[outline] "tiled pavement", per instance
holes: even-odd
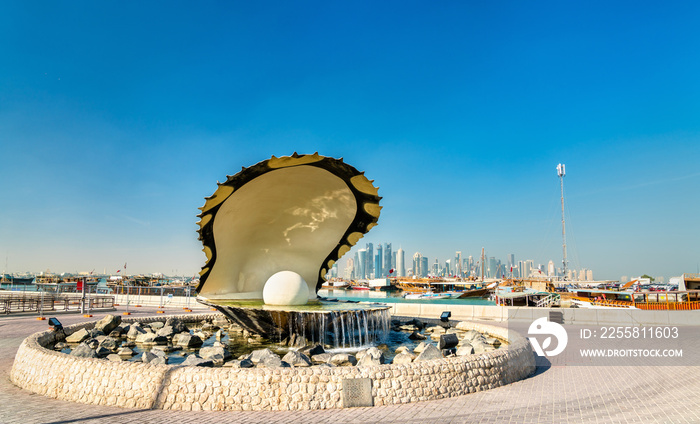
[[[35,423],[185,423],[263,423],[267,424],[310,423],[406,423],[652,423],[700,423],[700,367],[616,367],[564,366],[540,367],[533,377],[501,388],[454,398],[395,406],[308,411],[260,412],[195,412],[148,410],[135,410],[70,403],[33,394],[15,387],[9,380],[9,373],[17,347],[26,336],[47,327],[46,321],[38,321],[32,316],[0,317],[0,423],[30,424]],[[66,325],[87,320],[80,315],[59,315],[59,319]],[[153,308],[139,308],[133,316],[155,315]],[[90,319],[101,319],[103,312]],[[174,308],[173,313],[182,313]]]

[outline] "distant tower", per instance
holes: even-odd
[[[390,273],[391,268],[392,270],[392,247],[391,243],[385,243],[384,248],[383,274],[383,276],[388,276]]]
[[[397,250],[396,255],[396,275],[400,277],[402,277],[406,276],[406,275],[404,251],[401,247]]]
[[[560,163],[557,167],[557,172],[560,179],[561,193],[561,201],[562,223],[563,252],[563,275],[567,277],[567,258],[566,239],[565,226],[564,203],[564,192],[563,179],[565,175],[565,165]]]
[[[374,264],[373,258],[374,258],[373,243],[367,243],[366,246],[367,253],[365,257],[365,267],[364,274],[365,272],[364,278],[370,278],[373,272]]]
[[[373,276],[374,274],[374,278],[380,278],[382,277],[383,269],[382,265],[383,255],[382,245],[380,242],[377,246],[376,250],[376,254],[374,258],[374,268],[373,266],[374,271]]]

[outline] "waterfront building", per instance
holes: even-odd
[[[421,270],[422,272],[420,276],[424,278],[428,276],[428,258],[426,257],[422,257],[421,260]]]
[[[392,267],[393,269],[392,262],[392,247],[390,243],[385,243],[384,248],[384,252],[382,268],[382,276],[388,276]]]
[[[374,258],[373,257],[374,262],[373,271],[374,269],[373,278],[379,278],[383,277],[382,272],[383,274],[383,268],[382,264],[383,256],[382,244],[379,243],[376,250],[376,254]]]
[[[396,255],[396,268],[397,276],[402,277],[406,276],[406,272],[404,259],[404,251],[401,247],[397,250]]]
[[[455,252],[454,273],[455,274],[460,277],[462,277],[462,252],[460,251]]]
[[[367,259],[367,249],[360,249],[357,253],[357,269],[355,275],[355,279],[367,279],[367,271],[366,267],[368,262]]]
[[[421,268],[422,264],[422,254],[418,252],[416,252],[413,256],[413,275],[418,276],[422,276]]]
[[[354,264],[355,262],[353,258],[348,258],[345,269],[344,270],[344,278],[348,280],[350,280],[354,278]]]
[[[374,256],[373,245],[372,243],[366,243],[366,249],[367,253],[365,257],[365,265],[364,274],[363,278],[371,278],[373,271],[373,260]]]
[[[547,276],[552,277],[554,277],[556,273],[554,262],[551,259],[548,263],[547,268]]]

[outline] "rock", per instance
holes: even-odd
[[[123,327],[117,327],[116,329],[112,330],[109,334],[110,337],[117,338],[121,338],[123,334]]]
[[[246,359],[242,360],[233,360],[226,362],[222,365],[223,367],[238,368],[254,368],[255,364],[251,361],[249,359]]]
[[[493,347],[484,343],[483,341],[477,339],[477,340],[472,341],[471,345],[473,348],[473,353],[476,354],[480,354],[486,352],[488,348],[488,350],[493,350]]]
[[[149,332],[147,333],[139,334],[135,340],[137,344],[154,344],[165,345],[168,343],[168,339],[163,336],[159,336],[154,333]]]
[[[409,353],[404,351],[395,356],[392,363],[395,364],[404,364],[413,362],[414,356]]]
[[[466,340],[474,340],[474,339],[482,337],[481,333],[478,332],[472,329],[467,331],[466,331],[463,338]]]
[[[177,345],[186,348],[196,348],[202,346],[203,342],[202,339],[195,335],[192,335],[188,333],[180,333],[176,336],[179,336],[177,341]],[[174,339],[172,343],[175,343]]]
[[[415,331],[410,335],[407,337],[411,340],[426,340],[427,338],[426,336],[416,331]]]
[[[152,348],[150,351],[150,353],[158,357],[167,357],[167,353],[164,350],[160,349]]]
[[[389,346],[386,344],[383,343],[376,346],[377,348],[378,349],[382,351],[387,351],[389,350]]]
[[[113,351],[109,349],[105,348],[101,346],[98,346],[95,350],[96,355],[99,357],[105,357],[113,353]]]
[[[212,324],[208,322],[205,322],[202,324],[201,331],[206,332],[212,333],[216,330]]]
[[[121,347],[125,347],[132,348],[136,347],[136,343],[133,341],[123,341]]]
[[[485,343],[486,343],[495,347],[499,347],[501,345],[501,341],[499,339],[492,337],[485,339]]]
[[[306,367],[311,366],[311,359],[305,354],[301,353],[297,351],[288,351],[281,360],[287,363],[294,367]]]
[[[332,356],[330,359],[329,363],[338,366],[355,366],[357,363],[357,359],[352,355],[345,353],[340,353]]]
[[[362,360],[366,356],[371,356],[372,359],[379,362],[379,364],[384,364],[385,358],[382,351],[381,351],[376,347],[372,347],[362,351],[361,351],[356,354],[356,358],[358,361]]]
[[[458,348],[456,352],[457,357],[458,356],[463,356],[470,355],[474,353],[474,351],[473,347],[469,344],[464,344]]]
[[[296,347],[304,347],[306,346],[308,342],[306,338],[302,335],[298,334],[292,334],[288,342],[288,346],[293,348]]]
[[[168,362],[168,358],[166,357],[161,357],[159,356],[149,362],[149,364],[154,365],[166,365]]]
[[[63,342],[57,342],[54,346],[54,350],[59,351],[69,347],[69,346],[67,343]]]
[[[195,354],[190,354],[192,355],[188,355],[182,363],[182,365],[187,366],[212,367],[213,367],[213,361],[201,358],[201,357]]]
[[[424,350],[430,343],[425,342],[421,342],[419,345],[414,348],[413,352],[419,354],[424,351]]]
[[[169,317],[165,322],[165,326],[169,326],[173,328],[174,333],[179,333],[186,332],[190,333],[183,321],[178,318],[174,317]]]
[[[170,339],[176,334],[173,327],[168,325],[164,326],[158,330],[156,334],[163,337],[170,338]]]
[[[83,328],[74,332],[68,336],[66,337],[65,341],[69,343],[79,343],[83,341],[89,337],[89,333],[88,333],[87,329]]]
[[[443,358],[441,351],[435,346],[429,343],[422,352],[418,356],[413,362],[417,362]]]
[[[113,353],[112,353],[106,356],[106,358],[107,360],[115,362],[120,362],[123,360],[121,356],[117,354]]]
[[[204,347],[200,348],[199,353],[200,356],[205,359],[215,355],[219,355],[224,359],[228,359],[232,357],[232,356],[228,350],[221,346],[214,346],[210,347]]]
[[[96,358],[97,356],[96,352],[88,346],[85,344],[81,344],[72,349],[70,355],[78,357],[92,358]]]
[[[256,365],[256,367],[266,368],[270,368],[289,367],[289,364],[281,360],[281,358],[277,355],[272,356],[266,356],[261,359]]]
[[[224,315],[218,315],[212,320],[212,324],[217,327],[221,329],[224,329],[231,324],[229,322]]]
[[[129,326],[129,330],[127,334],[127,339],[130,340],[136,340],[136,339],[139,335],[147,333],[145,332],[147,331],[138,325],[134,324],[133,324]]]
[[[120,341],[116,338],[108,336],[100,336],[96,339],[99,341],[99,346],[108,349],[112,351],[116,351],[120,344]]]
[[[398,354],[406,352],[410,351],[409,350],[407,346],[400,346],[395,349],[395,353]]]
[[[155,332],[156,332],[165,326],[165,323],[161,321],[150,322],[149,327]]]
[[[459,339],[456,334],[442,334],[439,339],[439,341],[438,348],[442,350],[443,349],[449,349],[455,347],[459,343]]]
[[[413,325],[417,327],[419,329],[423,329],[425,326],[425,324],[421,321],[415,318],[405,323],[408,325]]]
[[[399,326],[401,325],[401,321],[398,319],[393,318],[390,322],[392,326]]]
[[[419,330],[419,328],[418,327],[414,325],[410,325],[406,324],[407,325],[402,325],[398,327],[401,331],[410,331],[414,332]]]
[[[98,330],[104,333],[104,334],[108,334],[118,327],[121,323],[121,316],[117,315],[107,315],[99,320],[95,325],[94,329]]]
[[[298,350],[298,352],[303,354],[309,357],[314,357],[312,356],[317,355],[325,353],[324,347],[319,344],[317,344],[313,346],[307,346]]]
[[[213,334],[209,332],[199,331],[195,331],[193,334],[198,337],[202,340],[208,340]]]
[[[321,354],[313,355],[311,358],[314,363],[328,363],[331,359],[333,356],[333,354],[327,353],[323,353]]]
[[[279,355],[276,354],[269,349],[265,348],[267,349],[262,349],[256,350],[252,352],[251,353],[248,359],[249,359],[254,363],[256,364],[262,361],[266,358],[271,357],[275,357],[279,359]]]
[[[220,329],[216,331],[214,335],[217,342],[221,342],[222,340],[225,336],[222,330]]]
[[[221,367],[225,363],[225,359],[223,355],[216,353],[218,354],[214,354],[202,359],[207,359],[212,361],[213,362],[213,366],[217,367]]]
[[[157,358],[158,358],[158,356],[150,352],[143,352],[141,356],[141,361],[144,363],[149,363],[153,360]]]
[[[92,349],[96,349],[99,345],[99,341],[98,340],[93,338],[90,338],[82,342]]]
[[[381,365],[383,362],[383,355],[381,362],[379,358],[376,358],[369,354],[365,354],[358,362],[357,360],[356,366],[370,366]]]
[[[427,328],[423,331],[426,333],[433,333],[444,334],[446,331],[443,327],[439,326],[432,326]]]
[[[134,351],[131,348],[127,347],[122,347],[117,350],[117,355],[121,356],[119,357],[129,358],[133,356],[134,355]]]

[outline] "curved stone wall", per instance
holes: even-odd
[[[102,359],[75,357],[43,348],[56,341],[52,331],[36,333],[24,340],[18,350],[10,375],[12,381],[21,388],[53,398],[84,403],[125,407],[188,410],[282,410],[342,408],[343,379],[370,378],[374,406],[440,399],[498,387],[527,377],[535,371],[534,356],[529,342],[521,336],[500,327],[473,324],[473,329],[508,341],[508,346],[483,354],[397,365],[391,364],[363,367],[254,368],[250,369],[189,367],[176,365],[154,365],[131,362],[113,362]],[[177,316],[186,323],[215,318],[212,314]],[[67,335],[83,327],[92,328],[95,321],[66,327]],[[124,322],[151,322],[165,319],[161,316],[126,320]]]

